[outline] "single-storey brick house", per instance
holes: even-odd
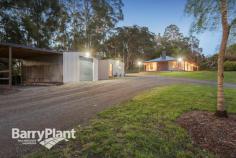
[[[144,70],[148,72],[151,71],[197,71],[198,69],[198,68],[197,64],[192,62],[181,59],[182,58],[178,59],[173,57],[167,56],[166,56],[164,52],[161,57],[157,58],[147,61],[144,62]]]

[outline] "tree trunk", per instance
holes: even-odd
[[[129,69],[130,63],[130,52],[128,42],[127,43],[127,49],[126,47],[127,51],[126,64],[126,71],[130,70]]]
[[[218,73],[217,78],[218,83],[217,100],[217,107],[216,116],[223,117],[227,117],[227,113],[224,98],[224,60],[225,52],[226,50],[229,33],[229,26],[227,18],[227,0],[221,0],[221,17],[222,27],[223,31],[222,38],[219,55],[218,58]]]

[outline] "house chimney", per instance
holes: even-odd
[[[162,57],[161,55],[162,59],[164,59],[165,61],[166,57],[166,51],[162,51]]]

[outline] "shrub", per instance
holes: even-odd
[[[225,71],[236,71],[236,61],[227,61],[224,63],[224,67]]]

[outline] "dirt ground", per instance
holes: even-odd
[[[173,84],[179,82],[156,77],[127,77],[127,78],[111,80],[91,82],[84,82],[59,86],[35,87],[18,87],[19,92],[6,95],[0,95],[0,158],[7,158],[11,157],[14,158],[23,156],[24,154],[33,151],[31,150],[42,148],[38,145],[22,145],[15,140],[11,138],[11,128],[18,128],[24,130],[43,130],[46,128],[55,128],[59,130],[68,130],[78,125],[82,125],[88,123],[90,119],[96,117],[96,114],[104,109],[115,105],[121,102],[128,100],[142,91],[158,86]]]
[[[8,95],[13,94],[18,92],[20,91],[16,88],[9,88],[8,86],[4,86],[0,85],[0,95]]]
[[[142,91],[159,86],[169,85],[179,83],[207,84],[215,86],[216,82],[194,80],[188,79],[171,78],[156,76],[142,76],[134,75],[131,77],[127,77],[119,79],[91,82],[83,82],[58,86],[36,87],[15,87],[20,91],[6,95],[0,95],[0,158],[13,158],[20,157],[26,153],[32,151],[32,150],[41,148],[41,146],[27,145],[21,145],[15,140],[11,138],[11,132],[12,128],[18,128],[24,130],[43,130],[46,128],[55,128],[59,130],[68,130],[78,125],[82,125],[88,123],[90,119],[96,117],[96,114],[108,107],[114,106],[117,104],[130,99]],[[231,87],[233,85],[225,85]]]
[[[188,132],[196,145],[199,145],[201,148],[206,149],[212,152],[221,158],[236,158],[236,115],[229,115],[229,118],[217,118],[213,113],[201,111],[192,111],[194,112],[190,112],[186,113],[179,118],[178,117],[177,121],[183,128],[187,129]]]

